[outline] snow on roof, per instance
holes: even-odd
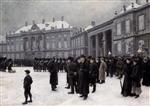
[[[134,6],[133,8],[131,3],[131,6],[130,4],[127,8],[126,6],[126,11],[128,11],[139,7],[142,6],[136,3],[133,4]],[[125,13],[124,12],[124,10],[122,10],[119,14]]]
[[[94,27],[91,25],[87,26],[85,29],[86,31]]]
[[[53,22],[47,22],[43,24],[44,23],[37,24],[37,25],[41,31],[42,30],[44,29],[45,30],[51,30],[52,28],[52,27],[56,29],[67,28],[72,28],[72,26],[71,26],[65,21],[57,21]],[[32,25],[27,25],[29,26],[24,26],[16,31],[15,33],[20,33],[21,31],[25,32],[29,32],[27,31],[31,30]]]
[[[16,31],[15,33],[20,33],[22,31],[26,32],[30,30],[32,26],[33,25],[27,25],[29,26],[24,26]]]
[[[0,36],[0,43],[5,42],[6,41],[6,37],[1,35]]]

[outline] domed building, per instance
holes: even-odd
[[[52,22],[45,22],[44,18],[42,21],[42,23],[36,24],[34,20],[32,25],[28,25],[27,21],[26,23],[25,21],[25,25],[20,28],[16,31],[12,33],[11,31],[6,37],[7,45],[7,56],[8,58],[17,59],[32,59],[36,57],[41,58],[59,57],[64,58],[69,56],[70,52],[70,37],[71,37],[73,32],[73,28],[68,22],[64,21],[64,19],[62,16],[61,21],[55,21],[54,17]]]

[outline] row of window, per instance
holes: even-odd
[[[21,43],[15,43],[17,44],[13,44],[9,45],[11,44],[7,45],[7,51],[9,52],[22,51],[23,51],[23,44]]]
[[[84,50],[82,49],[78,49],[80,50],[72,50],[72,55],[75,56],[73,55],[78,56],[79,56],[83,54],[84,54]]]
[[[69,46],[68,47],[68,42],[66,41],[61,41],[55,42],[55,40],[53,40],[50,42],[47,41],[46,46],[47,50],[51,49],[52,47],[52,49],[59,48],[68,48]]]
[[[73,44],[71,44],[73,48],[79,47],[84,45],[84,36],[79,36],[81,37],[74,38],[71,43]]]
[[[117,27],[116,25],[117,31],[117,35],[119,35],[123,34],[123,32],[124,30],[126,34],[130,33],[131,31],[131,21],[129,19],[125,21],[125,27],[123,27],[124,23],[122,22],[117,23]],[[145,21],[144,23],[145,19],[144,21],[145,16],[144,15],[140,15],[138,18],[138,29],[139,31],[144,30],[145,26]],[[133,24],[135,24],[134,22]],[[124,29],[123,30],[123,28],[124,28]]]

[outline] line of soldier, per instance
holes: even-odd
[[[10,71],[10,73],[14,71],[12,69],[13,63],[12,59],[8,59],[5,57],[0,57],[0,71],[5,72],[6,72],[7,68],[9,73]]]
[[[53,57],[55,58],[36,58],[34,59],[33,68],[35,72],[43,72],[41,71],[46,72],[48,70],[48,66],[52,59],[54,59],[57,63],[58,65],[57,66],[59,71],[62,72],[64,71],[64,67],[65,65],[66,59],[62,58],[57,58]]]

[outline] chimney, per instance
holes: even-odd
[[[80,26],[80,32],[82,32],[82,28]]]
[[[91,21],[91,25],[94,26],[95,26],[95,21]]]
[[[132,8],[134,8],[134,3],[132,3]]]
[[[61,21],[64,21],[64,16],[62,16],[61,19]]]
[[[139,1],[140,0],[136,0],[136,4],[140,4]]]
[[[126,6],[124,4],[123,7],[124,13],[126,10]]]
[[[26,26],[28,26],[28,22],[26,20],[25,25]]]
[[[118,14],[116,10],[115,13],[116,16]]]
[[[55,18],[53,16],[53,22],[55,22]]]
[[[35,20],[32,21],[33,25],[35,24]]]
[[[46,23],[45,22],[45,19],[42,19],[42,24]]]
[[[146,3],[150,2],[148,1],[150,0],[146,0]]]
[[[149,2],[149,0],[136,0],[136,3],[140,5],[143,5]]]

